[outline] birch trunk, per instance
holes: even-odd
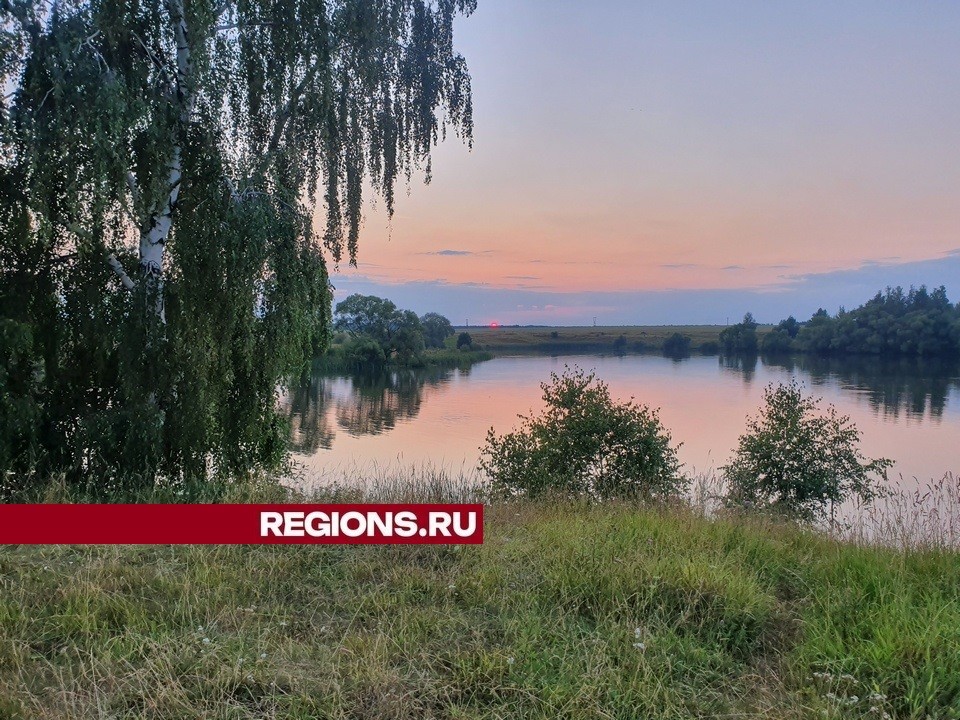
[[[194,101],[191,52],[189,42],[189,32],[182,0],[168,0],[167,6],[175,36],[177,69],[176,82],[176,101],[179,107],[179,128],[175,135],[168,165],[167,193],[159,202],[150,216],[147,225],[141,232],[139,247],[140,270],[147,294],[155,299],[157,316],[164,322],[164,309],[162,279],[165,246],[171,230],[182,177],[181,138],[190,120],[193,111]]]

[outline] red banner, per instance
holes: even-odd
[[[478,544],[483,542],[483,504],[179,504],[0,504],[0,544],[437,544]]]

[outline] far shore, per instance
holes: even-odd
[[[620,343],[619,351],[630,352],[662,349],[663,343],[675,333],[690,337],[690,349],[695,352],[718,352],[720,333],[728,326],[722,325],[649,325],[627,326],[455,326],[456,333],[468,332],[475,345],[495,354],[508,354],[530,352],[541,353],[546,352],[565,353],[578,351],[591,352],[613,350],[620,337],[625,338]],[[758,326],[757,333],[761,336],[770,330],[772,326]]]

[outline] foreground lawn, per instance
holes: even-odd
[[[637,508],[521,505],[488,509],[485,545],[476,547],[0,547],[0,718],[678,718],[693,717],[960,718],[960,555],[939,551],[908,553],[840,545],[796,530],[744,521],[707,522],[683,511],[650,511]]]

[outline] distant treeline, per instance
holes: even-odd
[[[944,357],[960,355],[960,304],[951,305],[943,285],[932,292],[923,286],[905,291],[899,287],[880,292],[870,300],[850,312],[842,308],[834,317],[821,308],[807,322],[799,322],[792,316],[782,321],[770,331],[759,337],[754,317],[749,312],[742,322],[727,328],[720,335],[721,349],[726,353],[750,353],[759,351],[770,354],[797,352],[824,355],[858,354],[862,355]]]

